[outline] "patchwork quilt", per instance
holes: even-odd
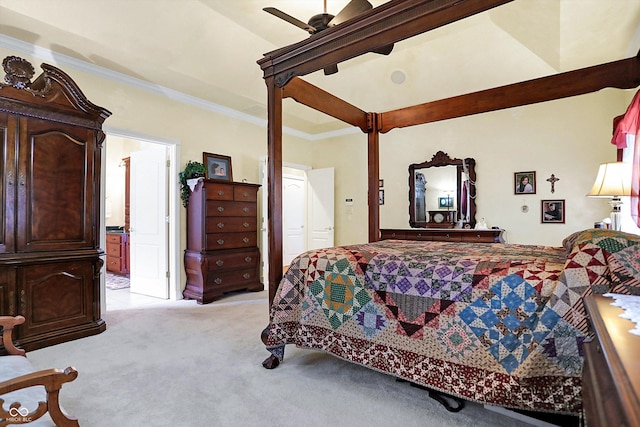
[[[614,292],[640,294],[640,237],[609,230],[592,229],[572,234],[558,247],[509,244],[488,244],[387,240],[374,243],[330,248],[307,252],[293,260],[278,289],[270,312],[267,349],[282,361],[286,344],[323,351],[352,362],[467,400],[520,409],[576,414],[581,410],[581,374],[583,362],[583,343],[591,338],[581,297],[591,293]]]

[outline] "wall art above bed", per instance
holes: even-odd
[[[565,200],[541,200],[541,223],[565,223]]]
[[[528,172],[514,172],[514,194],[536,194],[536,174],[533,170]]]

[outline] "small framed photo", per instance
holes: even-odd
[[[439,208],[452,208],[453,206],[453,198],[451,197],[440,197],[438,198],[439,204]]]
[[[384,186],[384,181],[383,179],[379,179],[379,188],[383,188]]]
[[[514,172],[514,194],[536,194],[536,174],[533,170],[528,172]]]
[[[541,200],[541,223],[565,223],[565,200]]]
[[[206,178],[211,179],[227,181],[232,181],[232,170],[231,157],[227,156],[203,152],[203,162],[206,167]]]
[[[379,192],[379,205],[384,205],[384,189],[380,189]]]

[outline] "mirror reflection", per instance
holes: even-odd
[[[445,153],[440,151],[435,154],[431,160],[409,166],[410,206],[410,226],[416,228],[473,228],[476,222],[475,217],[475,160],[471,158],[459,159],[452,159]]]

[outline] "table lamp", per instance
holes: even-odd
[[[621,216],[620,207],[622,203],[620,196],[629,196],[631,193],[631,181],[632,171],[630,163],[617,162],[601,164],[595,181],[591,191],[586,195],[589,197],[605,197],[613,199],[609,203],[612,207],[612,211],[610,215],[611,221],[611,228],[618,231],[621,231]]]

